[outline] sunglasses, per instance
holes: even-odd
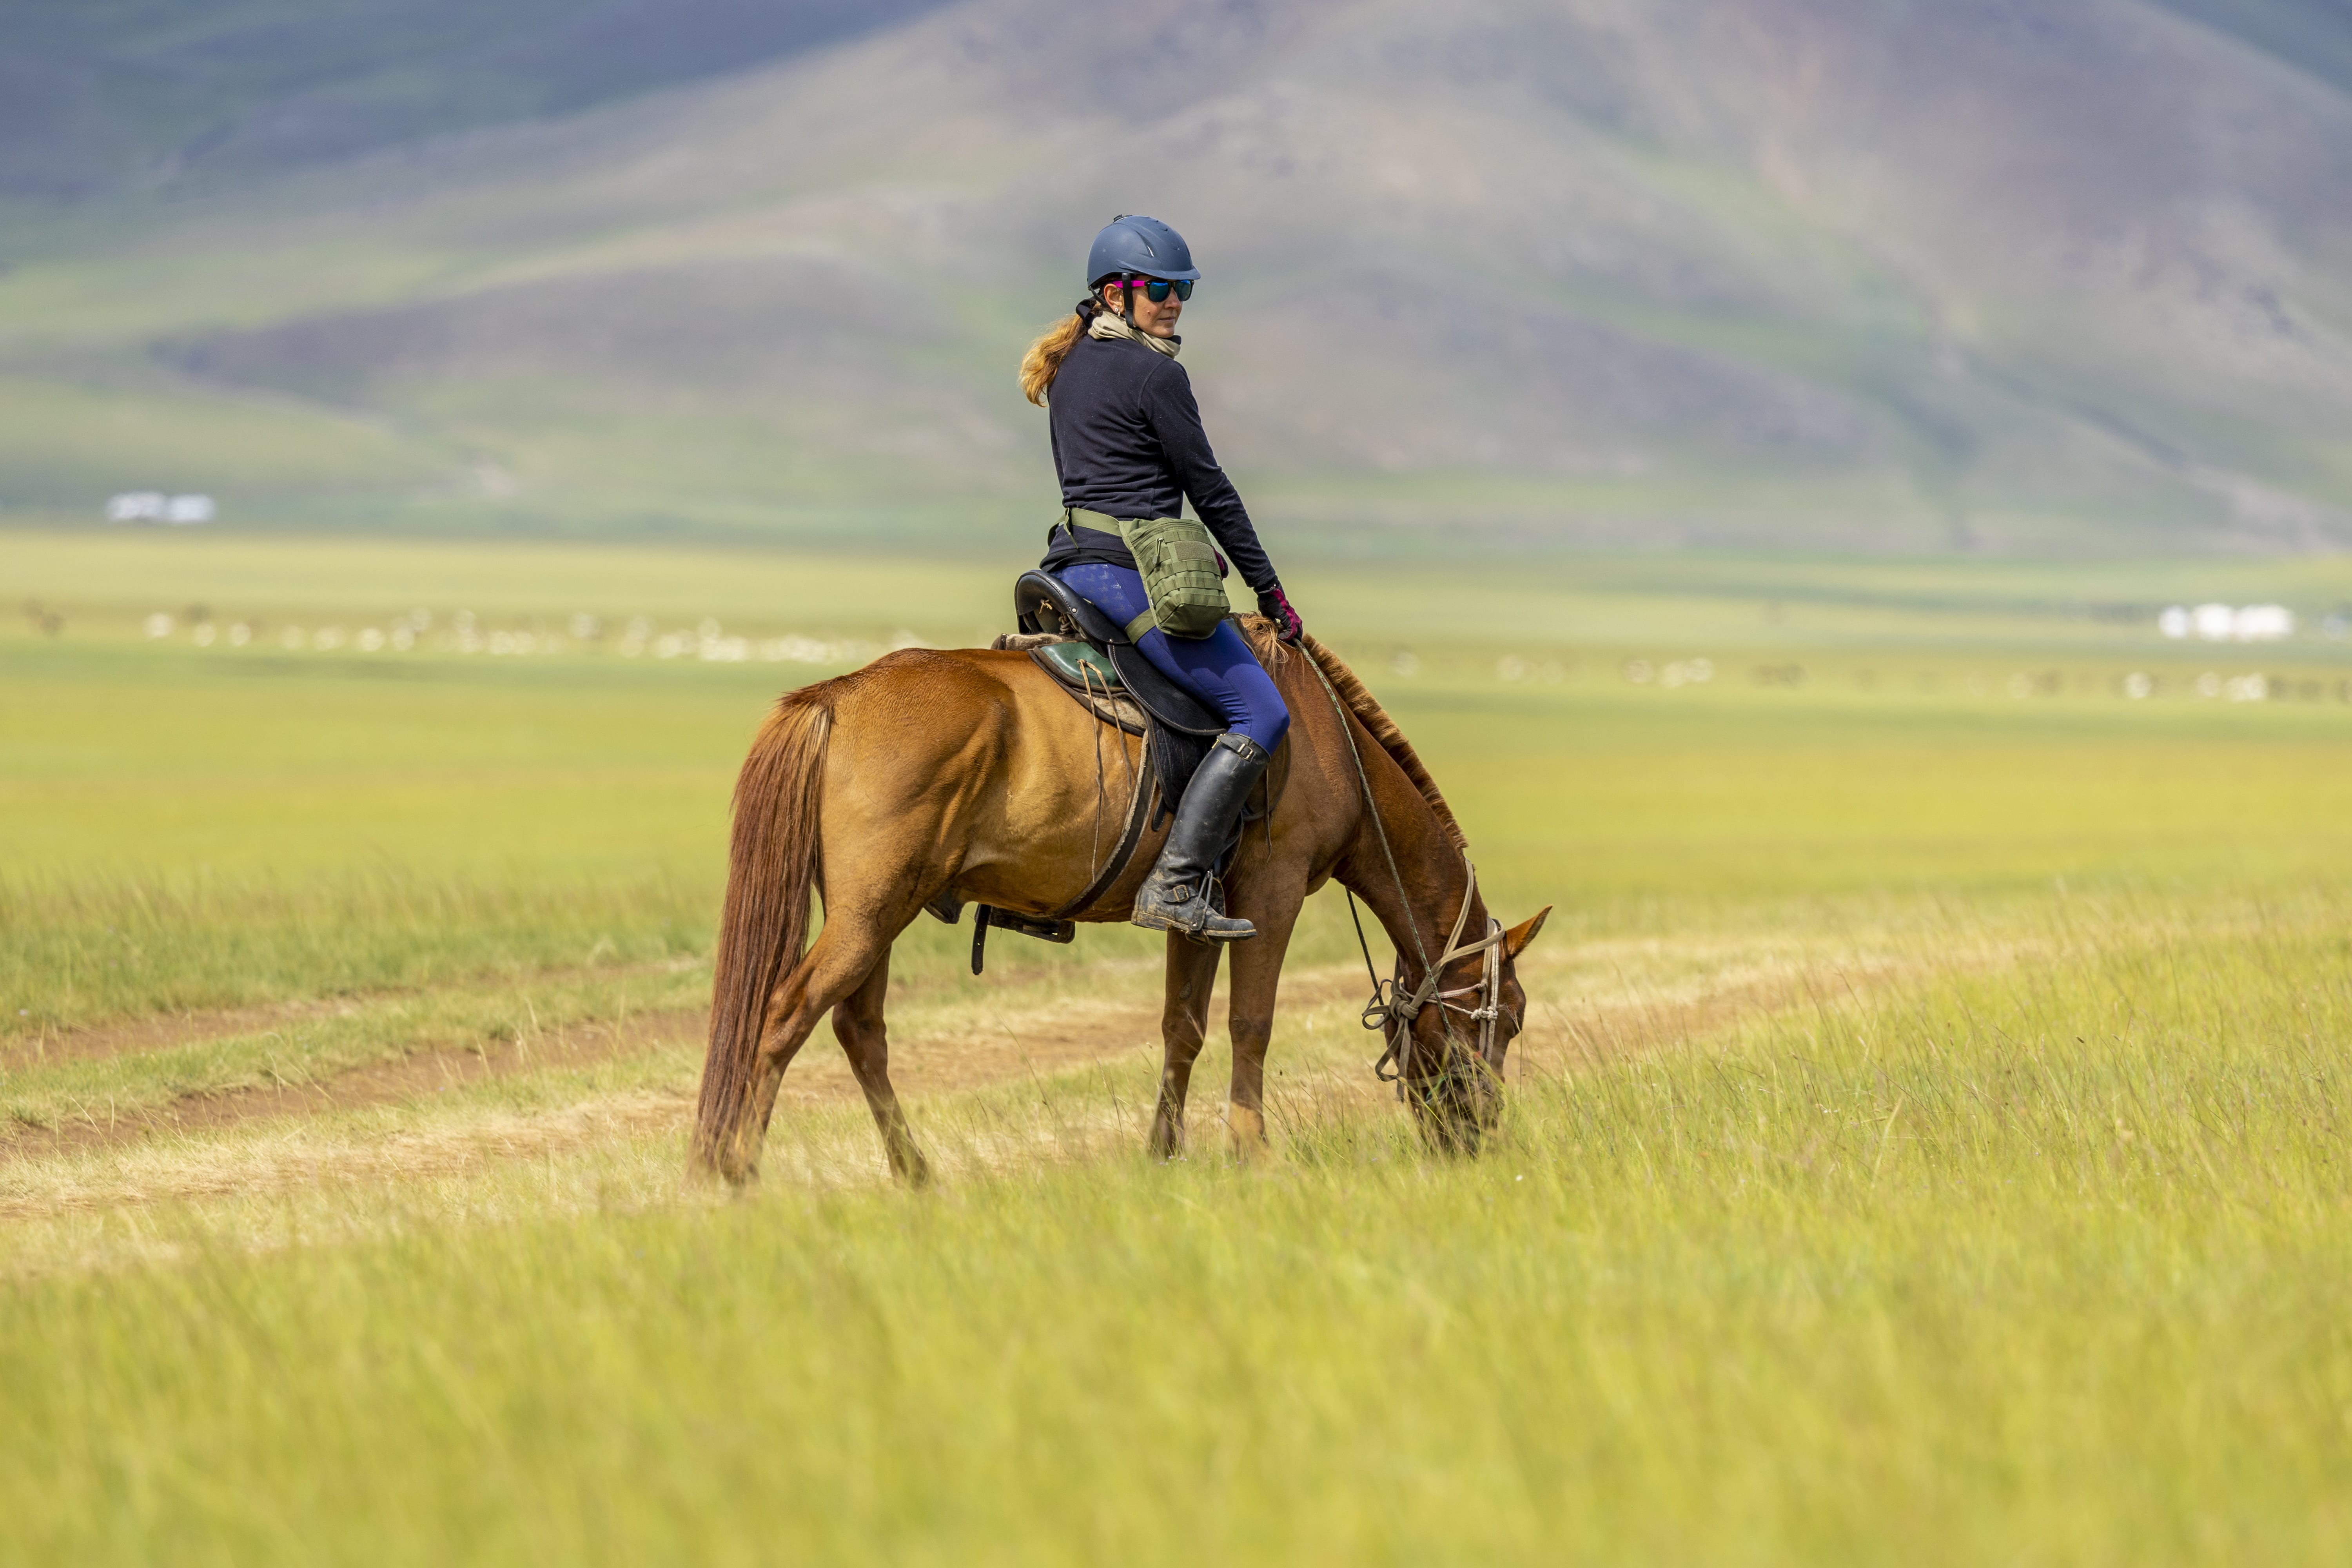
[[[1140,288],[1146,291],[1147,298],[1153,303],[1163,303],[1172,291],[1179,301],[1188,301],[1192,295],[1194,285],[1192,280],[1172,280],[1155,279],[1137,279],[1129,280],[1126,286],[1131,289]]]

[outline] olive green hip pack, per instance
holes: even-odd
[[[1134,557],[1151,607],[1123,628],[1131,640],[1155,626],[1169,636],[1198,640],[1210,637],[1231,612],[1212,537],[1199,521],[1177,517],[1142,520],[1120,520],[1083,509],[1065,508],[1063,526],[1114,534],[1120,538]]]

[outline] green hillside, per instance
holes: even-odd
[[[2352,14],[2332,0],[2069,0],[2024,14],[1994,0],[1892,8],[1859,0],[1766,0],[1748,7],[1482,0],[1441,10],[1360,0],[1203,10],[1150,0],[1112,26],[1066,0],[967,0],[856,33],[844,9],[686,6],[663,50],[625,25],[631,7],[355,0],[299,15],[249,5],[34,6],[6,25],[104,70],[202,58],[205,39],[243,38],[198,110],[99,92],[76,132],[9,135],[6,168],[104,166],[79,184],[8,175],[0,264],[0,505],[12,517],[89,516],[114,489],[211,489],[236,525],[412,531],[946,539],[999,551],[1040,524],[1052,493],[1041,419],[1010,384],[1022,343],[1077,295],[1075,257],[1111,212],[1151,210],[1186,229],[1208,270],[1185,346],[1221,450],[1269,525],[1331,550],[1708,543],[2065,553],[2326,548],[2352,541]],[[409,106],[355,141],[303,132],[299,104],[391,101]]]

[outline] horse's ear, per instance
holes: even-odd
[[[1542,928],[1553,907],[1547,906],[1528,920],[1505,931],[1503,945],[1506,955],[1515,961],[1532,942]]]

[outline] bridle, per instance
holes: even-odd
[[[1423,972],[1420,982],[1405,993],[1405,956],[1400,948],[1392,978],[1383,983],[1378,976],[1351,889],[1346,889],[1349,911],[1373,991],[1360,1016],[1364,1028],[1381,1031],[1385,1048],[1373,1068],[1381,1081],[1397,1083],[1400,1100],[1413,1068],[1413,1025],[1423,1009],[1434,1002],[1445,1014],[1458,1014],[1478,1026],[1477,1060],[1487,1072],[1500,1072],[1495,1050],[1497,1020],[1509,1016],[1516,1036],[1522,1021],[1501,1006],[1503,925],[1490,916],[1485,935],[1466,944],[1462,939],[1477,890],[1475,866],[1465,855],[1465,886],[1453,930],[1440,956],[1431,963],[1412,911],[1411,901],[1387,837],[1346,707],[1311,652],[1302,649],[1331,701],[1348,741],[1367,811],[1380,843]],[[1480,979],[1474,984],[1441,989],[1445,968],[1472,954],[1484,954]],[[1451,1069],[1451,1063],[1441,1061],[1437,1077],[1441,1087]],[[1450,1017],[1444,1029],[1449,1040],[1454,1037]],[[1475,1005],[1465,1005],[1462,999],[1474,997]]]
[[[1349,910],[1374,990],[1360,1016],[1364,1028],[1381,1030],[1386,1046],[1373,1070],[1381,1080],[1402,1084],[1411,1075],[1413,1047],[1412,1026],[1423,1008],[1433,1002],[1448,1014],[1457,1014],[1478,1026],[1477,1057],[1488,1070],[1500,1070],[1495,1050],[1497,1021],[1508,1016],[1516,1036],[1522,1021],[1501,1005],[1501,953],[1505,931],[1500,921],[1490,917],[1486,936],[1466,944],[1459,941],[1475,892],[1475,868],[1465,858],[1469,881],[1447,949],[1435,963],[1427,964],[1421,984],[1402,995],[1405,974],[1404,956],[1400,952],[1393,977],[1384,983],[1377,976],[1351,890],[1348,894]],[[1444,969],[1461,958],[1483,953],[1482,975],[1475,984],[1439,989]],[[1475,1005],[1465,1005],[1460,999],[1473,997]]]

